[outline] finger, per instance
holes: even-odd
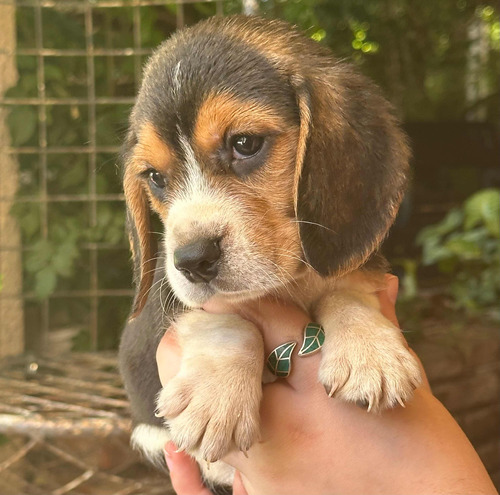
[[[310,320],[309,316],[302,310],[296,306],[273,298],[261,298],[256,300],[244,302],[237,305],[224,301],[213,298],[202,307],[208,312],[218,314],[222,313],[226,314],[235,313],[252,322],[262,331],[265,343],[266,352],[269,352],[278,345],[291,340],[297,340],[302,338],[302,331],[304,327]]]
[[[413,350],[413,349],[409,348],[409,351],[416,360],[420,368],[422,376],[422,382],[420,386],[430,391],[431,391],[431,387],[424,369],[423,364],[418,356]]]
[[[243,483],[241,475],[239,471],[236,471],[235,474],[233,485],[233,495],[248,495]]]
[[[386,288],[378,293],[382,314],[398,327],[399,325],[395,310],[395,306],[397,298],[399,285],[399,281],[397,277],[388,273],[386,276]],[[422,386],[430,391],[430,385],[421,361],[414,351],[409,347],[405,338],[405,343],[409,350],[409,351],[417,361],[420,367],[422,375]]]
[[[311,320],[310,316],[303,310],[292,304],[268,298],[264,298],[244,305],[240,310],[242,317],[253,322],[260,328],[264,338],[265,359],[280,345],[291,342],[296,344],[291,355],[291,371],[285,383],[297,390],[309,389],[317,383],[317,376],[320,354],[303,357],[298,356],[304,337],[304,329]]]
[[[177,336],[172,326],[165,333],[158,346],[156,354],[156,359],[160,381],[164,387],[178,372],[180,368],[182,354],[181,349],[177,341]]]
[[[292,304],[269,297],[259,299],[234,305],[213,299],[205,305],[204,309],[210,312],[237,313],[243,318],[252,322],[260,329],[264,340],[265,356],[266,360],[271,352],[279,346],[286,343],[292,342],[296,344],[291,357],[291,371],[285,382],[281,379],[281,383],[285,383],[298,390],[311,387],[311,383],[316,384],[317,380],[317,371],[319,364],[319,354],[304,359],[297,356],[302,345],[304,329],[311,319],[304,310]]]
[[[266,355],[279,345],[289,341],[295,341],[300,345],[302,341],[303,333],[304,328],[311,320],[305,311],[292,304],[277,300],[267,298],[263,298],[256,301],[253,301],[241,307],[240,312],[241,316],[257,325],[261,329],[264,339],[264,343]]]
[[[177,495],[213,495],[205,486],[202,481],[201,474],[198,466],[194,459],[182,452],[177,452],[177,448],[172,442],[168,442],[165,446],[165,458],[170,474],[172,485]]]
[[[395,306],[397,298],[399,285],[399,281],[397,277],[390,274],[386,274],[385,278],[386,284],[385,288],[377,293],[379,300],[382,314],[388,319],[396,326],[399,328],[398,320],[396,315]]]

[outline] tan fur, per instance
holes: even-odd
[[[219,147],[228,131],[233,135],[246,133],[259,134],[281,133],[289,127],[281,116],[276,114],[273,109],[256,103],[245,102],[231,94],[215,94],[206,98],[197,115],[194,133],[194,147],[205,154],[209,154]]]
[[[326,334],[319,374],[319,379],[328,393],[346,401],[366,404],[368,411],[378,412],[410,400],[414,389],[420,384],[420,371],[418,365],[406,348],[401,332],[381,314],[377,296],[373,293],[359,291],[359,284],[354,283],[351,290],[339,290],[321,298],[314,311],[317,321],[323,324]]]
[[[140,245],[140,278],[138,292],[135,301],[135,306],[132,314],[132,318],[136,316],[142,309],[146,301],[148,293],[153,281],[155,264],[153,248],[151,240],[150,216],[149,211],[148,197],[142,186],[138,181],[136,175],[136,171],[133,166],[129,166],[125,172],[124,183],[124,192],[130,213],[133,218],[139,239]],[[133,256],[137,255],[131,238],[129,238]]]
[[[296,87],[298,96],[298,105],[300,113],[300,130],[297,145],[296,161],[295,166],[293,190],[294,211],[297,212],[298,199],[298,191],[301,174],[306,152],[307,142],[310,132],[311,122],[310,105],[304,93],[300,88],[304,83],[303,78],[299,77],[291,77],[292,84]]]
[[[213,462],[219,460],[234,446],[245,453],[257,439],[259,432],[259,408],[262,395],[263,343],[261,334],[253,324],[236,315],[212,315],[200,310],[195,310],[182,316],[174,325],[183,356],[180,371],[161,392],[158,399],[158,414],[164,417],[171,431],[172,439],[178,447],[202,460]]]
[[[134,149],[134,160],[141,168],[152,167],[158,171],[165,174],[167,173],[174,159],[174,155],[169,147],[159,136],[157,129],[151,123],[147,122],[142,126],[138,136],[138,142]]]

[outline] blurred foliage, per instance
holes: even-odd
[[[473,107],[485,108],[485,120],[497,120],[500,26],[497,7],[493,3],[476,0],[411,1],[407,0],[258,0],[261,15],[285,19],[297,25],[316,41],[330,46],[339,58],[353,61],[382,86],[405,120],[460,120]],[[124,234],[124,209],[120,202],[98,202],[96,221],[87,201],[48,202],[46,232],[41,220],[46,214],[37,199],[45,180],[48,195],[88,194],[92,189],[90,182],[92,174],[87,154],[47,154],[47,175],[43,180],[39,154],[19,154],[20,179],[19,198],[30,197],[29,201],[18,203],[13,212],[20,221],[23,245],[27,248],[24,257],[24,288],[41,300],[67,289],[88,289],[90,280],[88,243],[97,243],[112,251],[100,250],[98,263],[103,273],[99,278],[99,289],[130,287],[131,273],[126,267],[128,249]],[[86,56],[47,57],[43,59],[46,98],[88,98],[88,68]],[[50,105],[46,106],[47,146],[86,146],[89,141],[89,118],[87,105]],[[489,253],[491,233],[483,216],[480,224],[472,224],[470,213],[460,210],[464,219],[463,232],[429,235],[440,249],[442,259],[433,258],[426,250],[425,261],[458,270],[463,257],[472,256],[472,247],[466,254],[458,252],[474,237],[481,255]],[[137,90],[136,61],[133,56],[95,56],[94,61],[96,97],[133,97]],[[85,20],[81,9],[43,8],[44,48],[86,49]],[[134,48],[134,8],[97,8],[93,8],[93,38],[96,49]],[[176,4],[141,7],[140,41],[143,48],[154,48],[176,29]],[[126,128],[130,105],[98,104],[96,110],[96,138],[98,146],[119,146]],[[13,146],[40,146],[40,116],[35,106],[13,106],[8,119]],[[487,38],[478,76],[486,84],[487,94],[475,101],[465,98],[471,39],[468,32],[473,23],[480,23]],[[18,84],[5,95],[12,98],[33,98],[38,96],[37,56],[19,55],[17,59],[20,76]],[[129,308],[129,299],[113,300],[114,312],[99,308],[99,326],[107,330],[98,344],[103,348],[116,346],[120,326]],[[84,329],[88,326],[88,305],[51,298],[52,326],[79,325]],[[122,191],[113,154],[98,154],[96,184],[97,194],[115,194]],[[25,6],[16,9],[18,48],[35,48],[35,25],[34,8]],[[215,13],[215,3],[184,3],[184,17],[187,26]],[[464,290],[478,290],[493,281],[482,275],[463,282]],[[225,0],[225,14],[241,13],[241,0]],[[79,348],[88,345],[88,333],[84,330],[78,337]],[[38,309],[29,305],[30,321],[39,322]],[[469,265],[482,263],[478,260],[466,259]],[[410,260],[406,269],[416,271]],[[446,258],[443,250],[454,253]]]
[[[40,236],[40,218],[39,207],[29,203],[17,203],[13,208],[12,213],[19,218],[24,241],[29,243],[30,248],[25,254],[23,263],[26,272],[25,283],[35,294],[40,299],[46,298],[54,292],[58,285],[58,279],[70,279],[75,276],[79,267],[78,263],[82,255],[82,244],[91,242],[102,243],[115,246],[124,245],[124,234],[125,230],[123,212],[110,203],[99,204],[99,212],[96,225],[90,226],[83,209],[84,216],[80,207],[80,214],[63,204],[55,206],[50,213],[49,232],[47,239]]]
[[[448,289],[455,302],[457,307],[471,311],[497,304],[500,299],[500,189],[484,189],[473,195],[459,208],[452,209],[441,222],[424,228],[417,237],[417,242],[422,248],[422,258],[421,262],[424,266],[435,265],[448,281]]]
[[[23,284],[25,292],[33,293],[38,301],[50,299],[51,328],[73,327],[79,330],[74,341],[75,349],[82,350],[90,349],[89,318],[89,302],[81,298],[56,297],[68,290],[89,290],[91,276],[88,243],[97,244],[98,289],[122,289],[131,287],[128,245],[125,236],[123,203],[98,200],[95,213],[88,200],[50,201],[45,209],[40,201],[42,184],[46,182],[48,198],[58,195],[87,195],[92,191],[91,178],[95,172],[95,186],[97,195],[122,193],[116,155],[102,153],[97,155],[96,170],[92,170],[88,154],[75,152],[70,154],[47,153],[46,175],[42,179],[41,158],[38,154],[18,154],[20,174],[19,201],[11,211],[20,222],[24,250],[23,265],[24,269]],[[45,56],[44,61],[45,96],[49,99],[74,98],[88,99],[88,62],[86,56]],[[86,147],[89,142],[89,110],[86,104],[46,104],[47,143],[48,147],[59,146]],[[103,98],[135,97],[140,74],[136,74],[136,60],[134,56],[94,56],[95,96]],[[56,8],[42,8],[43,48],[87,50],[83,9]],[[124,8],[93,8],[93,40],[95,49],[129,49],[134,47],[134,10],[124,2]],[[176,4],[140,8],[140,43],[143,48],[154,48],[176,29]],[[98,348],[103,349],[116,347],[122,325],[130,308],[130,297],[108,297],[98,304]],[[96,145],[118,147],[123,138],[131,105],[110,103],[96,105]],[[12,147],[38,147],[40,143],[40,115],[37,106],[19,104],[12,107],[8,118]],[[5,96],[11,98],[36,98],[39,94],[37,78],[37,57],[33,55],[19,55],[16,59],[20,76],[17,85],[9,90]],[[35,49],[35,19],[33,7],[18,7],[16,11],[17,44],[20,49]],[[215,3],[195,3],[183,6],[186,25],[215,14]],[[40,306],[34,301],[25,304],[27,335],[35,337],[41,320]],[[140,66],[147,57],[140,56]]]
[[[431,120],[462,120],[471,108],[484,107],[487,120],[497,122],[499,102],[500,44],[500,22],[498,4],[492,1],[470,0],[442,0],[438,2],[427,0],[259,0],[260,13],[272,17],[283,18],[297,25],[314,39],[331,47],[337,57],[351,60],[362,66],[363,73],[371,77],[380,84],[403,118],[408,121]],[[469,101],[466,97],[466,80],[470,65],[470,46],[474,42],[470,27],[477,23],[484,37],[482,58],[477,76],[485,87],[486,94],[482,95],[479,101]],[[236,7],[239,2],[232,2]]]

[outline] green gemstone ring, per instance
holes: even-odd
[[[275,348],[269,355],[266,362],[267,367],[271,373],[278,377],[288,377],[291,371],[291,356],[294,349],[297,344],[295,341],[289,341]]]
[[[319,324],[311,322],[304,329],[304,335],[303,342],[298,354],[299,356],[304,357],[315,353],[319,351],[324,343],[325,337],[325,333],[323,327]]]

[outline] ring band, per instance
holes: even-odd
[[[266,362],[267,367],[271,373],[278,377],[289,377],[291,370],[291,356],[294,349],[297,344],[295,341],[289,341],[275,348],[269,355]]]
[[[303,342],[298,354],[301,357],[303,357],[314,354],[320,350],[323,345],[325,338],[325,333],[323,327],[319,324],[313,322],[309,322],[304,329],[304,333]]]

